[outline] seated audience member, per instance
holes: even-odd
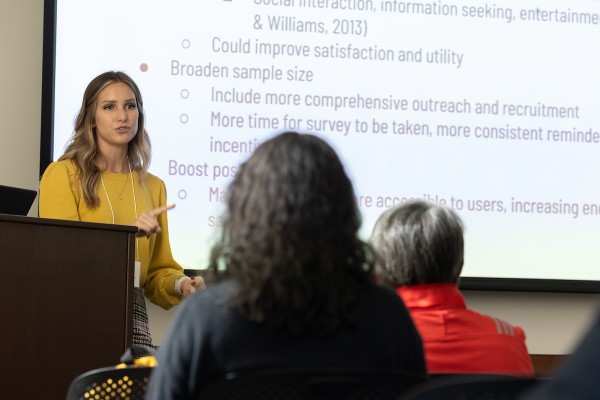
[[[218,279],[202,291],[185,300],[178,311],[158,353],[158,364],[151,377],[146,399],[196,399],[204,384],[232,371],[296,367],[345,367],[398,369],[426,375],[422,342],[405,306],[392,290],[376,285],[373,280],[374,255],[369,246],[358,238],[360,219],[351,183],[335,151],[324,141],[313,135],[287,132],[277,135],[260,145],[247,161],[242,164],[228,190],[227,208],[220,240],[212,249],[210,269]]]
[[[423,341],[427,366],[429,373],[491,373],[530,376],[534,374],[531,360],[526,347],[524,331],[502,320],[469,310],[457,286],[463,265],[464,250],[462,221],[453,210],[422,201],[409,201],[387,210],[376,223],[371,240],[373,247],[380,257],[376,270],[383,282],[393,285],[409,310]]]
[[[544,380],[529,392],[521,398],[525,400],[594,400],[600,398],[600,387],[597,379],[597,375],[600,368],[600,314],[598,314],[594,323],[577,347],[574,353],[568,356],[562,363],[553,379]]]

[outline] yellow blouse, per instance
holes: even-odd
[[[127,225],[131,225],[141,213],[167,204],[166,187],[163,181],[154,175],[148,173],[144,185],[140,184],[139,177],[136,171],[126,174],[106,172],[101,173],[102,179],[98,185],[98,194],[101,205],[97,208],[89,208],[84,200],[82,191],[76,177],[77,168],[72,160],[63,160],[49,165],[41,179],[39,197],[39,216],[45,218]],[[136,259],[141,262],[140,275],[140,285],[143,289],[146,297],[155,304],[167,309],[180,302],[183,298],[175,292],[175,280],[184,275],[182,267],[173,259],[169,240],[167,212],[156,217],[161,227],[161,232],[148,238],[142,237],[136,239]]]

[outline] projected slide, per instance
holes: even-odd
[[[466,228],[466,252],[464,276],[480,277],[600,280],[600,50],[600,8],[597,1],[508,1],[286,0],[178,0],[169,2],[57,0],[54,132],[54,159],[58,159],[71,132],[85,86],[94,76],[107,70],[125,70],[140,86],[144,99],[148,130],[154,147],[151,171],[166,181],[169,199],[178,205],[169,215],[172,248],[176,259],[188,268],[205,268],[211,245],[218,235],[227,187],[238,166],[266,138],[276,132],[291,130],[317,133],[337,149],[353,181],[363,218],[362,238],[367,239],[378,215],[390,206],[409,199],[422,198],[454,208],[463,217]]]

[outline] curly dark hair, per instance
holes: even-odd
[[[359,239],[358,233],[361,223],[352,185],[336,152],[323,140],[313,135],[286,131],[261,144],[246,162],[242,164],[228,190],[228,199],[221,240],[212,249],[210,270],[223,278],[232,278],[239,282],[239,289],[231,299],[249,319],[266,324],[271,328],[296,333],[309,331],[324,334],[356,321],[358,299],[364,286],[372,280],[374,257],[369,245]]]

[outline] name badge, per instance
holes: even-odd
[[[134,272],[134,286],[136,287],[140,287],[140,278],[141,262],[139,261],[135,261]]]

